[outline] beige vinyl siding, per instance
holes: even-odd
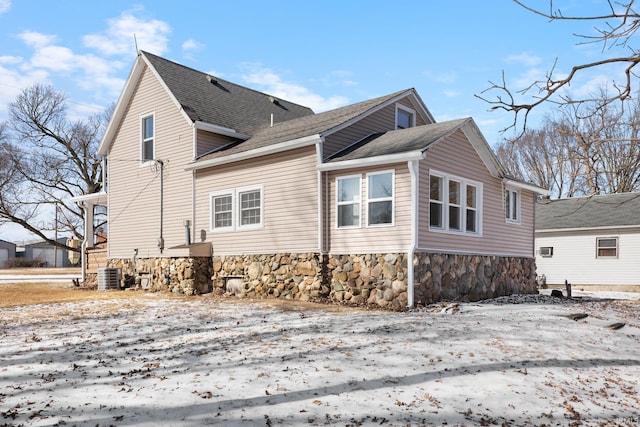
[[[533,257],[533,217],[534,195],[529,191],[521,191],[521,219],[519,224],[506,222],[503,201],[503,185],[500,179],[492,177],[472,146],[460,130],[446,140],[438,143],[427,151],[427,158],[420,162],[420,173],[419,186],[420,198],[418,237],[418,248],[422,250],[483,254]],[[482,214],[481,236],[468,235],[462,233],[429,231],[429,174],[432,170],[482,183]]]
[[[216,149],[238,140],[227,136],[205,131],[201,130],[197,130],[196,153],[196,157],[201,156],[215,149]]]
[[[393,103],[373,113],[361,120],[327,137],[324,142],[323,147],[323,156],[326,158],[347,147],[357,142],[363,138],[374,133],[395,130],[395,125],[396,103]],[[415,111],[416,113],[416,121],[418,125],[424,125],[425,121],[418,113],[416,107],[406,98],[399,101],[398,103]]]
[[[191,188],[191,173],[184,171],[184,165],[191,160],[193,155],[192,128],[152,73],[146,69],[134,93],[123,120],[115,136],[109,155],[109,240],[108,249],[110,258],[131,258],[134,254],[134,249],[138,248],[138,257],[177,256],[181,253],[167,248],[184,243],[183,220],[192,217]],[[163,230],[165,251],[161,254],[157,248],[157,241],[160,236],[160,165],[151,163],[142,166],[140,162],[140,148],[141,140],[140,121],[142,116],[154,112],[155,130],[154,139],[155,159],[164,160],[164,189]]]
[[[319,252],[318,229],[318,194],[316,156],[315,146],[312,146],[226,165],[218,166],[197,172],[196,199],[196,219],[195,223],[198,239],[204,236],[204,241],[212,242],[214,254],[222,255],[229,254],[294,252]],[[218,232],[212,232],[211,228],[210,193],[253,186],[263,186],[263,228],[255,230],[242,230]],[[237,199],[234,205],[234,221],[237,216]]]
[[[328,186],[328,202],[329,208],[327,217],[329,242],[328,251],[334,254],[395,252],[407,250],[411,243],[411,213],[410,174],[406,163],[368,168],[336,171],[329,172],[327,176]],[[394,225],[367,226],[367,173],[385,171],[394,170]],[[336,177],[361,175],[361,197],[360,228],[337,228],[336,199]]]
[[[536,252],[542,247],[553,247],[553,255],[549,257],[536,256],[537,275],[546,275],[547,285],[564,285],[564,281],[568,280],[574,287],[582,285],[615,286],[640,286],[640,229],[617,229],[613,228],[599,230],[553,231],[536,233]],[[617,257],[607,258],[596,258],[596,239],[601,238],[612,238],[618,238],[618,248]]]

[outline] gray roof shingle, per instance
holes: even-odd
[[[374,134],[364,139],[357,144],[338,153],[331,158],[328,162],[334,162],[367,158],[372,157],[395,154],[426,149],[432,144],[449,135],[470,119],[468,118],[460,119],[425,125],[404,129]]]
[[[535,215],[535,230],[586,228],[640,225],[640,193],[620,193],[587,197],[554,200],[544,199],[537,201]]]
[[[207,79],[207,74],[160,57],[147,52],[142,52],[157,72],[192,121],[199,121],[232,129],[243,134],[252,135],[258,128],[270,124],[272,113],[275,123],[314,114],[311,109],[282,99],[277,99],[277,103],[271,102],[275,97],[241,86],[213,76],[212,82]]]
[[[234,154],[304,137],[328,132],[337,127],[404,93],[408,93],[412,90],[409,89],[339,108],[333,110],[276,123],[272,126],[266,125],[258,129],[253,133],[251,138],[225,150],[209,154],[198,159],[199,162]]]

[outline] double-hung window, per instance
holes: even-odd
[[[360,174],[356,176],[340,177],[336,179],[337,203],[337,227],[360,227],[361,179]]]
[[[394,171],[386,171],[367,174],[367,217],[369,226],[378,225],[384,225],[393,224],[394,175]]]
[[[150,115],[143,116],[141,120],[141,158],[142,162],[147,162],[155,160],[155,152],[154,139],[155,133],[154,118],[154,114],[148,114]]]
[[[596,238],[596,245],[597,249],[596,256],[598,258],[617,258],[618,254],[618,237],[610,237],[608,238]]]
[[[505,218],[507,222],[520,223],[520,195],[519,191],[511,188],[505,188],[504,194]]]
[[[233,192],[224,192],[219,194],[212,194],[211,197],[212,223],[212,229],[216,231],[229,230],[233,229]]]
[[[481,231],[482,191],[482,185],[477,182],[441,173],[431,172],[429,179],[429,193],[430,197],[429,204],[429,228],[433,231],[441,231],[460,232],[468,234],[478,235]]]
[[[211,227],[212,232],[219,232],[261,228],[263,225],[263,190],[260,185],[259,187],[250,187],[238,189],[233,189],[210,193]]]

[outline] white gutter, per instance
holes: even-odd
[[[358,159],[348,160],[329,163],[324,163],[318,166],[319,171],[331,171],[362,167],[383,165],[393,163],[409,162],[417,160],[422,160],[425,158],[425,154],[421,151],[413,151],[408,152]]]
[[[415,279],[414,256],[417,245],[418,225],[418,216],[417,212],[418,206],[418,199],[419,163],[416,159],[408,162],[410,177],[411,205],[411,244],[408,251],[407,258],[407,269],[408,273],[407,278],[407,308],[413,308],[414,306],[415,294],[414,296]]]
[[[313,135],[292,140],[255,149],[215,158],[203,161],[195,162],[186,166],[184,170],[197,170],[244,160],[250,159],[255,157],[268,155],[282,152],[293,149],[314,145],[322,142],[322,138],[318,133]]]
[[[248,135],[242,134],[231,128],[228,128],[200,121],[195,121],[193,125],[197,129],[232,137],[242,139],[246,139],[244,140],[251,138]]]
[[[317,170],[317,191],[318,199],[317,203],[318,233],[318,247],[320,252],[322,253],[324,249],[323,230],[324,206],[324,198],[322,178],[322,172],[319,170]],[[316,145],[316,151],[318,165],[322,163],[322,153],[323,151],[322,142],[318,142]]]
[[[639,225],[613,225],[609,226],[587,227],[561,228],[549,229],[541,229],[535,230],[535,233],[545,233],[568,232],[574,232],[597,231],[615,230],[622,229],[620,230],[631,229],[636,229],[640,227],[640,223]]]
[[[552,195],[550,191],[532,184],[530,184],[510,179],[504,177],[503,182],[504,184],[522,189],[528,190],[544,196],[548,196]]]

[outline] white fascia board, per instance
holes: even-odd
[[[194,127],[199,130],[202,130],[222,135],[246,140],[250,138],[250,136],[243,134],[237,132],[236,130],[208,123],[200,121],[194,122]]]
[[[96,193],[87,194],[71,197],[70,200],[74,202],[83,202],[85,201],[94,203],[94,204],[102,202],[106,202],[108,196],[108,192],[100,192]]]
[[[305,137],[259,148],[230,155],[190,164],[185,167],[185,171],[197,170],[234,162],[277,153],[308,146],[314,145],[323,141],[319,133]]]
[[[553,233],[574,232],[602,231],[611,230],[615,230],[640,229],[640,225],[613,225],[609,226],[589,227],[562,228],[535,230],[535,234]]]
[[[506,178],[502,180],[505,185],[531,191],[544,196],[548,196],[552,193],[550,191],[532,184],[525,183],[518,181]]]
[[[421,151],[413,151],[409,152],[378,156],[360,159],[347,160],[338,162],[324,163],[320,164],[317,168],[321,171],[331,171],[365,167],[383,165],[395,163],[408,162],[414,160],[422,160],[427,156]]]

